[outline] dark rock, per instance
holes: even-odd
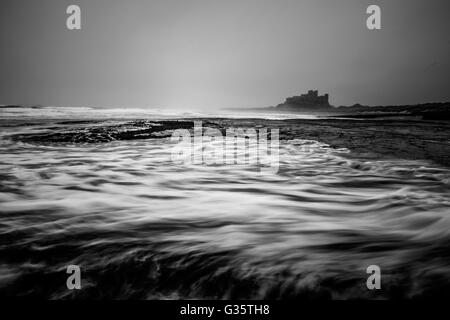
[[[119,140],[127,140],[157,138],[170,137],[173,131],[177,129],[192,129],[195,124],[191,121],[159,121],[155,122],[145,121],[135,121],[114,125],[100,126],[102,125],[88,127],[70,128],[63,127],[59,128],[53,128],[48,132],[40,133],[20,134],[9,137],[16,141],[20,141],[30,143],[40,143],[44,144],[53,143],[97,143],[114,141]]]

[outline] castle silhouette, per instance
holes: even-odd
[[[287,98],[284,103],[277,105],[276,108],[287,109],[304,109],[313,110],[322,109],[326,108],[326,109],[331,107],[329,103],[329,94],[319,95],[317,90],[309,90],[307,94],[302,94],[299,96],[295,96]]]

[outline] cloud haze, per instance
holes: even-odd
[[[151,0],[37,1],[1,0],[0,8],[0,104],[35,104],[63,106],[190,108],[257,107],[275,105],[287,97],[311,88],[330,93],[332,105],[359,103],[376,105],[417,103],[428,101],[450,101],[450,36],[450,5],[448,0],[423,1],[315,0]],[[369,4],[379,4],[382,10],[382,30],[370,31],[365,27],[366,9]],[[82,31],[66,30],[66,7],[71,4],[79,4],[82,12]]]

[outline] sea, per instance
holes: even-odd
[[[359,158],[347,149],[335,149],[320,141],[296,139],[279,141],[279,171],[264,174],[250,165],[198,165],[191,163],[174,163],[171,154],[173,143],[169,137],[81,143],[23,141],[14,137],[48,132],[78,130],[82,135],[88,126],[105,126],[135,119],[156,120],[215,117],[219,114],[177,112],[160,110],[69,108],[46,107],[42,108],[0,108],[0,297],[33,297],[53,299],[404,299],[450,296],[450,168],[425,160]],[[81,273],[81,290],[69,290],[67,268],[72,265],[79,266]],[[283,114],[258,114],[265,119],[308,118],[320,122],[320,117]],[[379,268],[380,288],[371,287],[373,265]],[[227,113],[219,116],[230,119],[257,116]]]

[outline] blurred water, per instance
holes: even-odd
[[[0,139],[0,295],[58,298],[293,298],[396,298],[423,297],[449,294],[450,174],[448,169],[423,161],[390,160],[378,161],[348,157],[348,150],[335,150],[320,142],[300,140],[283,141],[280,146],[280,168],[278,174],[263,174],[253,166],[212,166],[173,164],[170,154],[173,144],[165,138],[75,145],[40,145]],[[66,289],[66,267],[72,263],[82,268],[82,290],[73,292]],[[379,265],[382,271],[382,291],[369,291],[366,287],[366,267],[372,264]],[[2,128],[2,135],[30,131],[29,126]]]

